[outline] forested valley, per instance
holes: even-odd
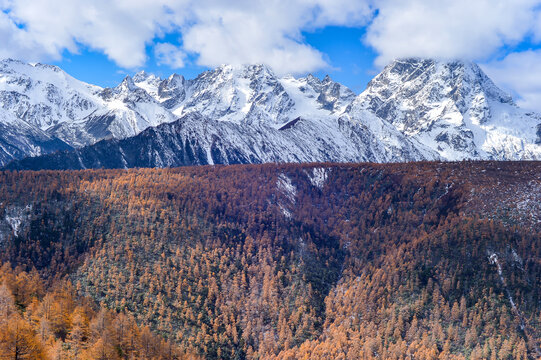
[[[165,169],[0,172],[0,359],[525,359],[541,358],[541,162],[470,162],[448,163],[425,162],[400,164],[326,164],[205,166]]]

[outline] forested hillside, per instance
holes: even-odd
[[[13,336],[22,336],[42,358],[170,359],[174,358],[249,359],[537,359],[541,353],[541,162],[464,162],[458,163],[262,165],[212,166],[160,169],[18,172],[0,172],[0,285],[0,344],[9,359]]]

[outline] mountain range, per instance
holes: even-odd
[[[15,60],[3,60],[0,65],[0,165],[13,169],[73,169],[96,168],[163,167],[190,165],[279,162],[400,162],[404,161],[482,159],[507,160],[541,159],[541,115],[518,108],[510,96],[498,88],[475,63],[460,61],[441,61],[413,58],[396,60],[383,69],[359,96],[328,77],[319,79],[311,75],[303,78],[279,77],[265,65],[221,66],[188,80],[176,73],[165,79],[143,72],[127,77],[115,88],[103,88],[78,81],[57,67],[43,64],[28,64]]]

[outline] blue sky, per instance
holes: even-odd
[[[499,86],[514,94],[521,106],[541,111],[541,0],[227,0],[0,0],[0,58],[11,57],[31,62],[38,61],[58,65],[78,79],[103,86],[115,86],[126,75],[143,69],[163,77],[175,72],[191,79],[204,70],[223,64],[244,64],[263,63],[271,67],[279,75],[291,74],[301,76],[310,73],[322,78],[325,73],[359,93],[379,70],[393,59],[403,57],[423,57],[441,59],[459,59],[476,61]]]
[[[329,65],[322,69],[306,72],[321,78],[329,74],[333,79],[351,88],[354,92],[359,93],[365,89],[368,82],[377,74],[378,70],[374,63],[377,54],[370,47],[365,45],[362,40],[365,35],[366,28],[327,26],[327,27],[308,32],[302,32],[306,43],[323,53]],[[147,60],[144,66],[128,69],[120,67],[102,52],[93,50],[83,46],[79,49],[79,53],[73,54],[68,51],[64,52],[61,59],[50,63],[59,66],[71,75],[83,81],[105,87],[116,86],[127,75],[132,75],[141,69],[164,78],[173,73],[181,74],[187,78],[193,78],[210,67],[197,65],[197,56],[192,56],[187,59],[183,68],[175,68],[165,64],[159,65],[153,51],[152,46],[146,46],[146,52]],[[155,40],[157,42],[168,42],[178,44],[177,35],[171,34]]]

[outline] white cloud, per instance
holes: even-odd
[[[0,58],[5,58],[10,57],[24,59],[30,59],[34,60],[42,58],[46,55],[46,51],[40,47],[38,43],[26,32],[22,30],[11,20],[7,14],[0,12],[0,43],[2,44],[0,47]]]
[[[537,24],[537,15],[536,8],[541,2],[537,0],[410,0],[382,0],[377,3],[378,15],[368,29],[366,43],[372,46],[378,53],[377,63],[380,67],[396,57],[459,58],[474,60],[483,59],[493,54],[503,46],[519,42],[532,32]]]
[[[158,65],[166,65],[174,69],[182,68],[185,64],[186,55],[184,51],[180,47],[173,45],[169,43],[159,43],[155,45],[154,50],[155,56],[157,60]]]
[[[225,1],[215,0],[200,0],[189,4],[190,15],[187,20],[189,25],[181,25],[184,46],[185,50],[198,55],[198,64],[206,66],[214,66],[225,63],[237,64],[254,63],[264,63],[271,66],[279,73],[298,73],[316,70],[328,65],[325,61],[322,53],[305,43],[300,32],[304,30],[311,30],[329,25],[364,25],[371,19],[371,10],[366,1],[338,0],[291,0],[287,1],[247,0]],[[184,14],[183,10],[177,10],[176,14]],[[176,21],[178,25],[183,21]]]
[[[303,43],[300,34],[298,24],[292,24],[303,14],[293,14],[289,17],[285,15],[283,21],[278,20],[277,14],[264,15],[264,9],[254,9],[254,15],[238,9],[230,8],[224,8],[217,11],[210,11],[199,14],[199,22],[185,31],[183,35],[184,46],[186,50],[199,55],[198,64],[208,66],[215,66],[225,63],[239,64],[248,63],[265,63],[281,73],[294,73],[313,70],[324,67],[326,64],[321,53],[317,50]],[[279,9],[267,9],[268,13]]]
[[[188,53],[199,65],[212,67],[220,64],[266,63],[279,73],[302,73],[327,67],[326,56],[303,40],[302,32],[315,30],[331,25],[342,26],[367,27],[365,43],[373,47],[378,54],[377,65],[382,66],[394,58],[403,57],[461,58],[482,61],[500,54],[501,50],[526,39],[541,42],[541,0],[228,0],[0,0],[0,57],[14,57],[29,61],[44,61],[60,58],[65,51],[76,53],[83,46],[101,51],[123,68],[137,68],[145,65],[148,47],[152,46],[158,62],[177,68],[185,65]],[[502,61],[484,66],[491,76],[521,97],[520,104],[539,109],[536,101],[541,93],[535,83],[541,83],[540,55],[537,51],[510,55]],[[176,33],[182,40],[182,48],[159,40],[166,33]]]
[[[41,60],[60,57],[63,51],[77,52],[80,44],[103,52],[111,59],[123,67],[129,68],[143,65],[146,59],[145,45],[170,26],[164,1],[138,0],[134,1],[120,0],[96,0],[92,1],[80,0],[10,0],[3,2],[4,18],[16,27],[9,32],[2,27],[0,37],[13,36],[21,40],[17,46],[8,49],[3,45],[4,52],[16,57],[21,57],[25,60]],[[14,24],[23,25],[18,27]]]
[[[530,50],[511,54],[504,58],[503,60],[491,62],[482,66],[483,70],[498,84],[507,90],[512,92],[519,96],[517,100],[518,105],[524,108],[541,112],[541,50],[534,51]]]
[[[224,1],[218,0],[1,0],[0,7],[4,11],[0,17],[0,39],[12,40],[9,47],[4,45],[0,55],[17,57],[26,60],[42,60],[50,58],[59,58],[64,51],[77,52],[81,45],[103,52],[111,59],[124,68],[133,68],[143,66],[146,60],[146,48],[153,40],[170,31],[180,32],[185,47],[174,52],[170,46],[158,44],[155,51],[164,63],[172,61],[178,66],[183,64],[182,52],[188,51],[195,54],[200,65],[211,66],[223,63],[266,63],[279,72],[302,72],[318,69],[327,65],[322,54],[304,42],[301,34],[302,30],[319,28],[328,25],[357,25],[366,23],[370,18],[370,9],[365,1],[341,0],[290,0],[286,1],[246,0]]]

